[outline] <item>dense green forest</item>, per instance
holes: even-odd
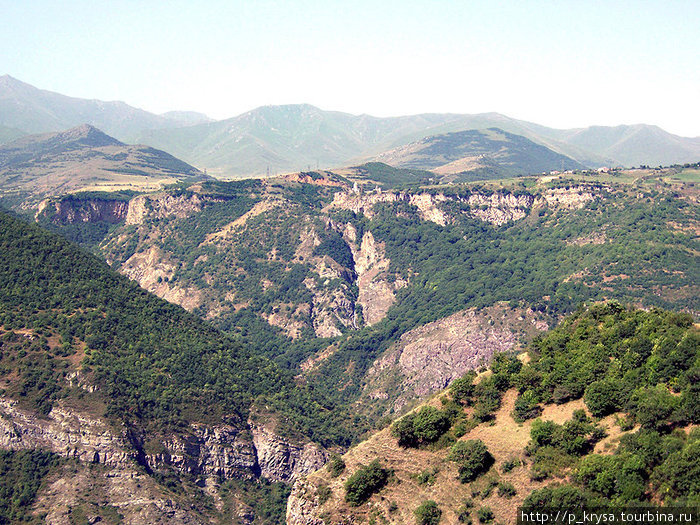
[[[281,430],[293,428],[326,443],[347,440],[337,422],[326,421],[326,408],[314,400],[311,392],[295,384],[291,372],[281,369],[250,346],[222,334],[193,315],[146,292],[133,282],[111,270],[105,263],[56,236],[0,212],[0,324],[4,328],[1,370],[3,376],[17,375],[6,392],[46,414],[56,400],[72,394],[65,377],[76,361],[90,380],[101,387],[97,394],[107,406],[107,415],[129,423],[155,429],[178,426],[194,421],[227,421],[235,425],[246,419],[250,405],[256,400],[277,410],[282,420]],[[19,336],[21,330],[31,330],[31,338]]]
[[[38,450],[16,451],[10,451],[0,450],[0,512],[0,525],[6,525],[17,523],[42,523],[42,517],[30,518],[28,512],[32,504],[44,478],[62,461],[55,454]]]

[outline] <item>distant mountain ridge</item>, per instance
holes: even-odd
[[[174,112],[158,115],[118,102],[78,99],[39,89],[6,75],[0,78],[0,142],[14,139],[20,135],[63,130],[86,122],[123,141],[144,143],[169,152],[192,164],[216,174],[237,176],[298,171],[314,167],[331,168],[358,164],[372,159],[381,153],[431,136],[454,132],[495,128],[521,136],[588,167],[619,165],[631,166],[644,165],[653,166],[697,162],[700,158],[700,137],[690,138],[674,135],[655,126],[643,125],[608,127],[596,126],[580,129],[561,130],[511,118],[498,113],[464,114],[425,114],[383,118],[323,110],[307,104],[264,106],[226,120],[210,121],[206,116],[192,112]]]
[[[29,207],[45,196],[50,196],[98,186],[108,189],[126,189],[137,190],[145,184],[154,189],[162,182],[173,182],[183,180],[194,180],[207,177],[197,169],[165,152],[146,146],[125,144],[90,125],[86,124],[61,132],[26,136],[8,144],[0,145],[0,197],[18,197]]]
[[[134,141],[143,130],[157,128],[179,126],[189,123],[205,121],[209,118],[201,114],[197,117],[187,112],[175,112],[171,114],[157,115],[131,106],[123,102],[92,100],[71,97],[49,91],[39,89],[29,84],[20,81],[8,75],[0,76],[0,125],[18,130],[26,134],[32,134],[59,131],[86,123],[93,125],[118,138],[129,142]]]
[[[448,175],[472,172],[490,172],[494,176],[512,176],[541,173],[545,171],[579,169],[584,167],[581,163],[534,142],[522,136],[506,132],[497,128],[489,128],[485,130],[468,130],[431,136],[384,153],[375,159],[397,167],[431,170],[440,175]]]

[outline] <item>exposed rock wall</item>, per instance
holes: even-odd
[[[129,206],[128,201],[101,199],[82,200],[76,199],[64,199],[58,200],[48,199],[41,202],[36,215],[37,220],[40,216],[48,217],[54,224],[65,224],[103,222],[114,224],[125,221]]]
[[[317,489],[313,484],[303,480],[299,480],[294,485],[287,503],[287,510],[286,521],[287,525],[324,525],[326,522],[317,516],[319,504],[316,494]]]
[[[537,199],[531,195],[516,195],[509,193],[503,193],[497,192],[490,195],[476,194],[470,194],[466,201],[471,206],[470,215],[483,221],[498,225],[504,224],[510,221],[516,221],[524,218],[530,209],[535,205],[542,204],[542,199]]]
[[[391,400],[393,408],[398,411],[411,400],[442,390],[453,380],[464,375],[468,371],[489,363],[495,353],[509,351],[516,348],[521,338],[529,339],[539,332],[547,329],[547,324],[531,310],[512,310],[505,305],[497,305],[483,310],[468,309],[417,328],[405,333],[396,344],[374,363],[368,374],[368,385],[367,394],[370,398]],[[394,385],[397,378],[401,383],[400,395],[396,396]]]
[[[329,207],[350,210],[358,214],[362,214],[370,218],[374,216],[373,206],[378,203],[405,202],[417,206],[422,218],[444,226],[448,221],[448,216],[438,207],[439,203],[446,201],[446,197],[441,194],[433,194],[425,192],[413,194],[405,192],[374,192],[370,193],[338,192]]]
[[[33,449],[38,448],[48,450],[63,456],[94,463],[99,463],[114,467],[124,466],[130,463],[132,455],[125,450],[122,437],[115,434],[109,427],[99,420],[55,406],[46,419],[41,419],[31,412],[18,408],[17,403],[6,398],[0,398],[0,448],[11,450]]]
[[[129,206],[125,221],[127,225],[135,225],[142,224],[147,217],[156,218],[174,217],[179,218],[185,218],[200,211],[206,202],[218,202],[221,200],[207,197],[203,197],[197,194],[183,195],[174,196],[163,193],[162,194],[144,195],[136,197],[129,202]]]
[[[98,463],[110,467],[131,470],[139,463],[154,471],[166,466],[201,478],[209,485],[215,484],[219,479],[264,477],[272,481],[292,482],[300,476],[321,468],[327,459],[327,452],[313,442],[298,442],[281,437],[271,427],[251,422],[242,429],[225,424],[213,425],[192,424],[188,431],[173,435],[163,436],[158,440],[160,452],[149,452],[144,445],[145,438],[127,430],[115,431],[102,421],[63,407],[54,407],[47,417],[41,418],[31,412],[18,408],[16,401],[0,397],[0,448],[14,450],[39,448],[88,463]]]
[[[281,438],[269,427],[251,422],[250,426],[261,476],[272,481],[283,482],[293,482],[300,477],[315,471],[322,467],[328,459],[328,455],[324,449],[312,442],[298,443],[293,443],[286,439]]]
[[[483,221],[498,225],[523,219],[528,215],[530,209],[544,206],[554,209],[576,209],[595,199],[597,195],[586,185],[578,185],[567,188],[554,188],[544,191],[541,195],[531,194],[516,194],[508,192],[472,193],[465,197],[440,193],[377,192],[367,193],[343,192],[336,193],[330,208],[347,209],[370,218],[374,216],[374,205],[380,203],[405,202],[416,206],[422,219],[434,222],[442,226],[449,224],[453,220],[440,204],[450,201],[458,201],[469,205],[468,214]]]
[[[363,308],[364,321],[368,325],[373,325],[381,320],[395,301],[394,291],[395,287],[386,280],[386,272],[391,261],[386,257],[383,244],[376,241],[370,231],[364,233],[359,248],[352,244],[350,245],[355,263],[355,270],[357,274],[358,297],[357,301]]]

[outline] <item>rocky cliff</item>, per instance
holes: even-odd
[[[398,412],[410,402],[443,389],[455,379],[462,376],[468,371],[487,365],[496,353],[516,350],[521,344],[549,327],[543,317],[530,310],[518,308],[513,310],[503,303],[482,310],[468,309],[419,327],[403,334],[397,343],[375,362],[368,373],[366,395],[373,400],[389,400],[388,409]]]
[[[44,216],[55,224],[65,224],[103,222],[114,224],[122,222],[126,219],[129,207],[129,201],[114,199],[89,199],[66,198],[58,200],[48,199],[42,201],[39,205],[36,217]]]
[[[16,401],[0,397],[0,448],[10,450],[33,449],[38,448],[48,450],[63,456],[86,462],[121,468],[133,467],[138,463],[154,471],[166,466],[203,479],[209,484],[215,484],[220,479],[261,476],[272,481],[290,482],[323,466],[327,458],[326,451],[310,441],[298,442],[280,436],[268,425],[250,421],[243,429],[226,424],[212,425],[193,424],[184,432],[156,438],[151,435],[149,442],[157,441],[159,452],[149,451],[145,438],[124,427],[116,429],[97,418],[91,417],[66,407],[54,407],[47,417],[43,418],[29,411],[19,408]]]
[[[329,208],[350,210],[357,214],[362,214],[371,219],[374,215],[374,205],[382,203],[405,202],[416,207],[422,219],[444,226],[452,222],[454,217],[442,204],[455,201],[465,206],[462,212],[480,220],[497,225],[520,220],[526,217],[532,208],[548,207],[555,210],[580,208],[596,198],[596,194],[588,185],[579,185],[566,188],[554,188],[543,190],[540,194],[514,193],[505,191],[489,192],[473,192],[465,196],[438,192],[419,192],[415,193],[395,191],[384,192],[380,191],[365,193],[358,191],[337,192]]]
[[[222,481],[235,478],[252,480],[261,477],[274,482],[292,483],[302,476],[321,468],[327,459],[326,451],[312,442],[291,440],[278,435],[271,424],[249,421],[242,429],[226,424],[211,425],[193,424],[186,430],[166,436],[145,436],[123,426],[116,428],[99,419],[64,406],[55,406],[46,418],[20,408],[16,401],[0,397],[0,448],[8,450],[43,449],[77,461],[78,482],[94,495],[93,485],[100,485],[110,505],[129,518],[128,523],[200,523],[209,522],[178,498],[169,497],[147,473],[174,471],[204,488],[208,495],[218,501],[217,488]],[[61,476],[51,482],[39,499],[40,505],[50,509],[51,523],[70,523],[70,509],[79,504],[84,495]],[[102,470],[86,470],[82,465],[99,466]]]

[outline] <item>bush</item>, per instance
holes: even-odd
[[[450,392],[453,400],[463,405],[471,405],[475,389],[473,382],[476,376],[475,371],[470,371],[462,377],[453,381],[450,387]]]
[[[320,485],[317,489],[317,493],[319,505],[322,505],[329,500],[332,494],[332,491],[329,486],[325,485]]]
[[[344,461],[340,456],[336,455],[332,455],[329,464],[329,471],[330,475],[334,478],[339,476],[345,469],[346,465]]]
[[[510,459],[505,461],[504,461],[501,466],[501,471],[504,473],[508,473],[521,464],[520,460],[516,459]]]
[[[498,495],[502,497],[510,498],[516,495],[516,490],[514,486],[510,483],[504,482],[500,482],[498,485]]]
[[[470,499],[466,499],[461,506],[457,509],[457,513],[458,521],[465,524],[470,525],[472,524],[471,511],[474,505]]]
[[[382,468],[378,460],[375,460],[367,466],[363,466],[346,481],[344,486],[346,491],[345,500],[352,506],[357,506],[365,502],[374,493],[378,491],[385,486],[389,478],[390,471]]]
[[[432,500],[429,500],[422,503],[414,512],[418,524],[423,525],[437,525],[440,521],[442,513],[436,502]]]
[[[480,475],[487,471],[494,462],[493,458],[484,443],[480,440],[469,440],[456,443],[451,449],[448,455],[448,459],[457,463],[459,468],[459,479],[464,483],[473,481]]]
[[[610,380],[602,380],[591,383],[586,389],[584,395],[584,400],[593,417],[602,417],[617,411],[621,408],[620,395],[621,397],[621,386],[618,381]]]
[[[392,435],[398,439],[398,445],[405,447],[417,447],[424,444],[436,441],[450,428],[451,423],[449,415],[445,412],[430,406],[424,406],[417,412],[409,414],[400,420],[396,422],[392,428]]]
[[[526,420],[534,418],[538,416],[542,413],[542,408],[538,405],[539,401],[537,396],[533,390],[529,389],[519,395],[515,403],[514,409],[512,414],[513,418],[516,422],[523,422]]]
[[[493,512],[490,507],[480,507],[477,512],[477,517],[480,523],[485,524],[493,522],[495,516]]]
[[[660,384],[654,387],[637,389],[632,395],[630,401],[630,407],[636,420],[643,428],[650,429],[660,430],[669,425],[672,414],[679,404],[678,399],[664,386]]]
[[[433,485],[436,480],[436,476],[439,472],[439,467],[435,467],[432,469],[428,469],[421,472],[416,476],[416,480],[419,485]]]
[[[561,485],[557,486],[550,486],[535,490],[525,499],[522,505],[522,509],[535,511],[545,508],[555,508],[578,509],[585,507],[590,503],[589,499],[580,488],[574,487],[570,485]]]

